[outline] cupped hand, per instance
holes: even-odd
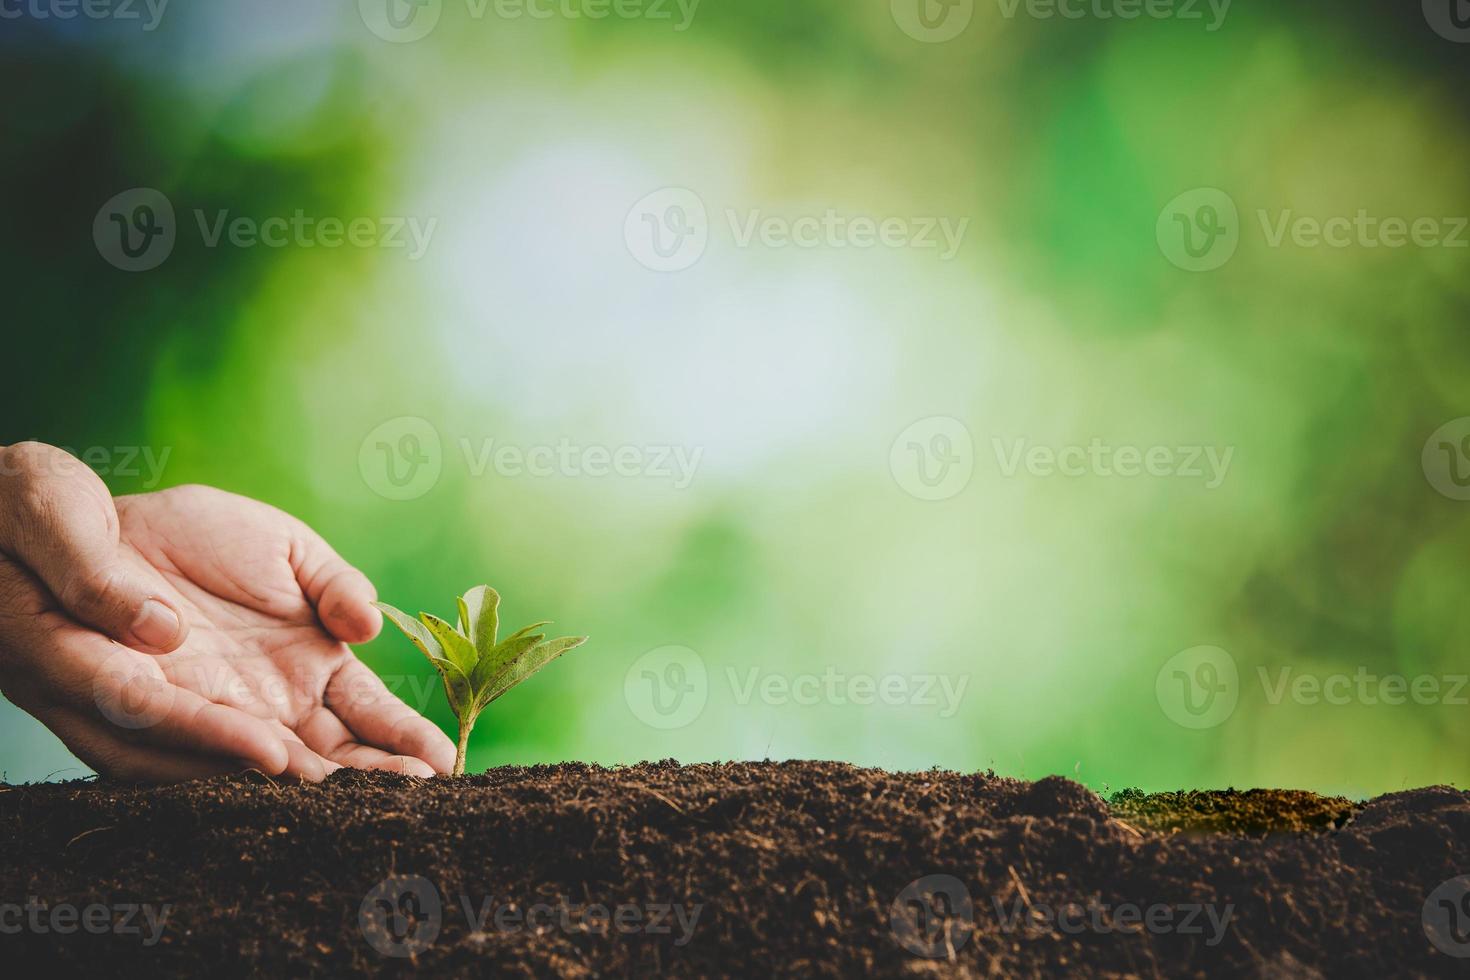
[[[382,627],[371,583],[302,522],[266,504],[207,487],[191,486],[113,499],[96,474],[69,454],[43,444],[23,443],[0,450],[0,691],[55,732],[80,759],[106,776],[133,781],[172,781],[249,768],[317,781],[341,766],[386,769],[424,776],[451,771],[455,747],[439,729],[392,694],[346,645],[371,640]]]

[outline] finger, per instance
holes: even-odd
[[[338,717],[325,707],[312,713],[297,730],[305,743],[315,751],[331,760],[354,768],[387,770],[427,778],[435,775],[435,769],[422,759],[388,752],[359,743]]]
[[[282,776],[293,777],[309,782],[319,782],[332,772],[344,767],[324,757],[304,744],[296,733],[277,720],[275,726],[287,750],[289,758],[287,766]]]
[[[323,757],[306,746],[298,739],[287,737],[282,739],[288,753],[288,763],[282,775],[295,777],[308,782],[320,782],[329,774],[343,766]]]
[[[42,720],[78,758],[107,779],[120,782],[148,784],[177,782],[239,772],[250,767],[242,761],[191,753],[170,752],[126,741],[105,727],[73,711],[56,711],[45,715]]]
[[[145,653],[175,650],[187,636],[187,624],[158,574],[124,558],[120,545],[117,513],[110,494],[94,472],[64,451],[35,443],[21,443],[0,451],[0,495],[7,503],[0,520],[0,549],[31,569],[72,618]]]
[[[452,770],[456,754],[454,744],[439,728],[389,691],[380,678],[356,656],[348,658],[330,680],[326,689],[325,702],[361,743],[379,748],[391,753],[415,757],[424,761],[439,773],[448,774]]]
[[[435,770],[421,759],[402,755],[393,755],[372,747],[354,743],[347,743],[332,757],[346,766],[361,769],[388,771],[423,778],[430,778],[436,775]]]
[[[347,563],[313,530],[301,523],[291,549],[291,564],[297,580],[323,625],[332,635],[346,643],[364,643],[374,638],[381,630],[382,616],[372,604],[377,597],[376,589],[362,572]]]

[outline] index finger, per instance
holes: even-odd
[[[411,756],[421,759],[442,775],[453,770],[456,752],[453,743],[439,728],[389,691],[380,678],[357,657],[351,655],[329,681],[325,695],[326,704],[361,742],[394,754]]]

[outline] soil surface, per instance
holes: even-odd
[[[155,789],[85,782],[0,788],[0,959],[8,976],[286,976],[423,973],[475,976],[774,975],[959,977],[1020,976],[1470,976],[1470,856],[1470,794],[1442,786],[1393,794],[1362,804],[1293,792],[1118,794],[1112,804],[1062,777],[1026,782],[986,774],[892,773],[824,762],[679,766],[669,762],[611,769],[579,764],[499,769],[468,778],[428,780],[342,770],[320,786],[283,785],[252,774]]]

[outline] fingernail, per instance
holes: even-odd
[[[178,616],[171,608],[154,598],[149,598],[144,602],[143,606],[131,627],[133,637],[144,645],[161,649],[168,648],[178,634],[181,625]]]

